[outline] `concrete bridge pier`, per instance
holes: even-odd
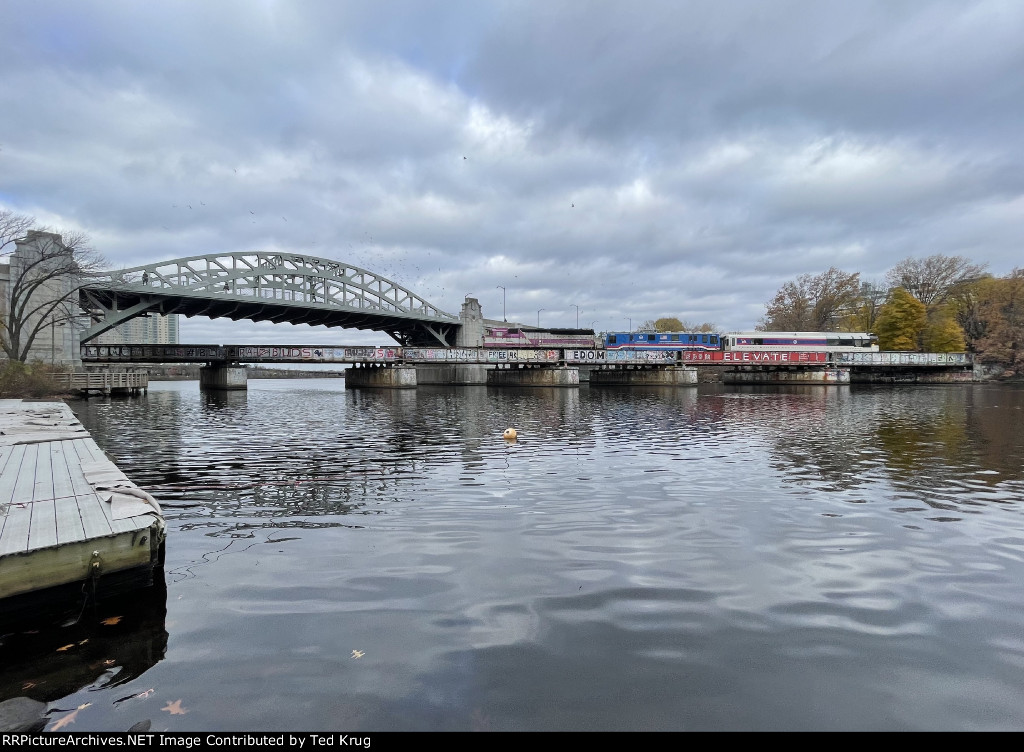
[[[722,383],[738,385],[848,385],[851,381],[850,368],[823,367],[797,368],[761,366],[750,366],[727,370],[722,375]]]
[[[590,385],[595,386],[679,386],[696,385],[698,381],[696,369],[691,367],[669,366],[667,367],[641,368],[616,367],[608,368],[596,368],[590,371]]]
[[[417,387],[417,370],[415,366],[386,364],[351,368],[345,370],[345,389],[354,388],[401,389]]]
[[[200,389],[222,391],[247,390],[247,371],[245,367],[236,363],[211,363],[200,367]]]
[[[441,364],[439,365],[419,365],[415,366],[417,383],[421,385],[431,384],[450,385],[485,385],[487,381],[487,373],[490,369],[488,365],[476,364],[468,365],[450,364]]]
[[[529,387],[578,387],[580,383],[578,366],[527,366],[521,367],[494,368],[487,371],[487,385],[492,386]]]

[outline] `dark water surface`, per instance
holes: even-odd
[[[1024,730],[1024,387],[988,385],[880,388],[836,387],[573,389],[422,388],[398,391],[346,391],[342,380],[250,380],[248,393],[202,394],[195,382],[153,383],[147,396],[71,402],[76,414],[130,478],[162,500],[169,526],[164,592],[62,635],[8,635],[0,652],[0,699],[23,694],[49,703],[51,726],[78,708],[66,730],[123,730],[148,718],[156,731],[758,730]],[[520,433],[515,444],[501,438],[509,425]]]

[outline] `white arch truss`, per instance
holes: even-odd
[[[222,317],[377,330],[386,332],[402,343],[448,343],[455,329],[461,325],[458,317],[445,312],[403,286],[366,269],[330,259],[294,254],[252,252],[199,255],[114,271],[98,277],[82,290],[82,306],[93,315],[95,323],[82,335],[85,342],[132,317],[151,312]]]

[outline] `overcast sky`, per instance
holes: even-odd
[[[279,250],[340,260],[383,274],[456,316],[467,294],[480,299],[485,316],[533,324],[619,330],[665,315],[736,331],[755,327],[780,284],[834,266],[878,283],[896,262],[910,256],[963,255],[1000,276],[1024,264],[1024,2],[710,0],[569,1],[207,0],[184,2],[6,0],[0,52],[0,205],[56,228],[83,230],[115,269],[197,254]],[[183,318],[183,343],[389,343],[383,333]]]

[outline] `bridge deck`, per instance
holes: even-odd
[[[949,368],[970,367],[973,358],[967,353],[840,352],[805,351],[725,352],[684,352],[669,350],[643,350],[591,348],[437,347],[300,345],[83,345],[80,350],[83,363],[173,363],[192,362],[366,364],[498,364],[515,363],[528,364],[690,366],[734,367],[738,366],[821,367],[827,365],[848,368],[927,366]]]

